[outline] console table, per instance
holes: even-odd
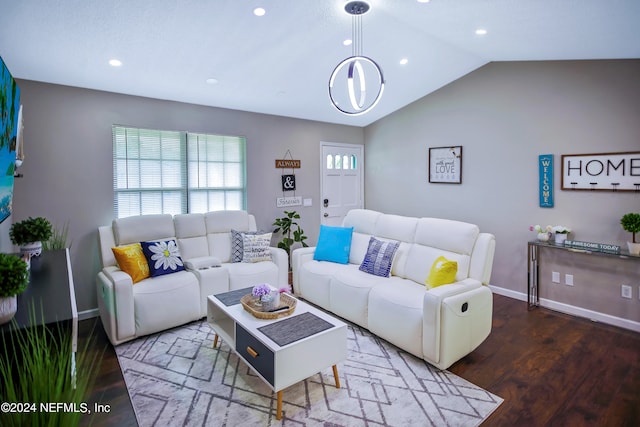
[[[617,254],[579,249],[569,247],[551,242],[533,241],[529,241],[527,250],[528,254],[527,275],[528,282],[527,291],[527,297],[528,309],[530,310],[539,306],[539,251],[545,248],[564,251],[591,256],[615,258],[636,261],[640,261],[640,255],[632,255],[626,250],[622,249],[620,254]]]
[[[71,353],[73,375],[75,371],[75,355],[77,351],[78,319],[73,278],[68,248],[59,250],[43,251],[40,256],[31,258],[30,265],[30,276],[29,283],[25,291],[17,296],[17,312],[12,321],[0,326],[0,333],[4,333],[14,328],[14,324],[20,329],[35,326],[47,325],[59,322],[70,321],[72,333],[72,346]]]

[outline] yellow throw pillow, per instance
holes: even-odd
[[[145,257],[140,243],[135,243],[133,244],[112,248],[114,255],[121,270],[130,275],[134,284],[150,276],[149,266]]]
[[[444,256],[440,256],[435,261],[432,266],[425,283],[428,290],[442,285],[455,282],[455,278],[457,273],[457,262],[448,260]]]

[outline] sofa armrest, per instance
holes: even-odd
[[[271,257],[272,255],[272,260],[276,265],[278,269],[278,282],[277,286],[280,287],[288,286],[289,260],[286,252],[284,249],[275,247],[270,247]]]
[[[493,234],[485,233],[480,233],[476,241],[473,249],[469,271],[469,277],[479,280],[485,285],[489,284],[492,271],[495,249],[495,237]]]
[[[456,283],[440,286],[429,290],[424,294],[423,301],[423,351],[426,359],[438,367],[441,362],[441,347],[442,335],[450,332],[443,330],[443,306],[445,299],[457,296],[466,296],[475,297],[474,290],[485,288],[478,280],[468,278]]]
[[[308,262],[313,260],[314,255],[316,247],[304,247],[302,248],[298,248],[292,251],[292,257],[291,264],[292,262],[293,284],[293,293],[299,295],[299,272],[302,265]]]
[[[117,267],[107,267],[100,271],[98,283],[100,287],[98,290],[98,298],[102,300],[104,307],[100,307],[103,323],[108,323],[112,327],[110,339],[115,344],[121,342],[127,338],[135,335],[134,301],[133,294],[133,283],[131,277]]]

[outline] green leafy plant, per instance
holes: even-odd
[[[52,234],[48,241],[43,241],[43,250],[53,250],[64,249],[71,246],[68,243],[68,221],[60,228],[54,226],[52,230]]]
[[[27,263],[17,256],[8,254],[0,253],[0,297],[10,297],[21,293],[27,288],[29,277],[29,273],[27,269]]]
[[[35,326],[19,330],[14,320],[10,332],[5,332],[0,339],[3,345],[0,351],[0,376],[3,380],[2,385],[2,401],[7,402],[20,402],[26,405],[22,411],[0,412],[0,425],[8,427],[19,426],[78,426],[83,419],[90,422],[94,408],[88,402],[104,353],[104,347],[98,346],[93,330],[78,348],[75,367],[71,358],[72,342],[72,335],[69,327],[60,323],[48,326]],[[33,304],[29,314],[33,324],[37,323]],[[56,405],[50,410],[46,410],[50,404]],[[75,368],[75,375],[71,374]]]
[[[632,233],[632,242],[636,244],[636,233],[640,232],[640,213],[628,213],[623,215],[620,221],[622,228],[626,231]]]
[[[308,247],[308,244],[304,241],[308,238],[304,234],[303,230],[295,220],[300,219],[300,215],[295,211],[284,211],[285,216],[276,219],[272,225],[276,226],[274,233],[281,232],[283,237],[281,241],[278,242],[277,247],[284,249],[290,258],[290,255],[292,246],[296,243],[300,243],[304,247]],[[289,265],[289,269],[291,269],[291,265]]]
[[[21,245],[38,241],[43,242],[48,240],[52,234],[52,224],[45,217],[38,217],[34,218],[30,217],[22,221],[12,224],[10,231],[10,238],[13,243],[17,245]]]

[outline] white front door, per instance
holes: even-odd
[[[364,164],[364,149],[363,145],[321,142],[321,224],[331,226],[340,226],[344,217],[350,209],[363,208]]]

